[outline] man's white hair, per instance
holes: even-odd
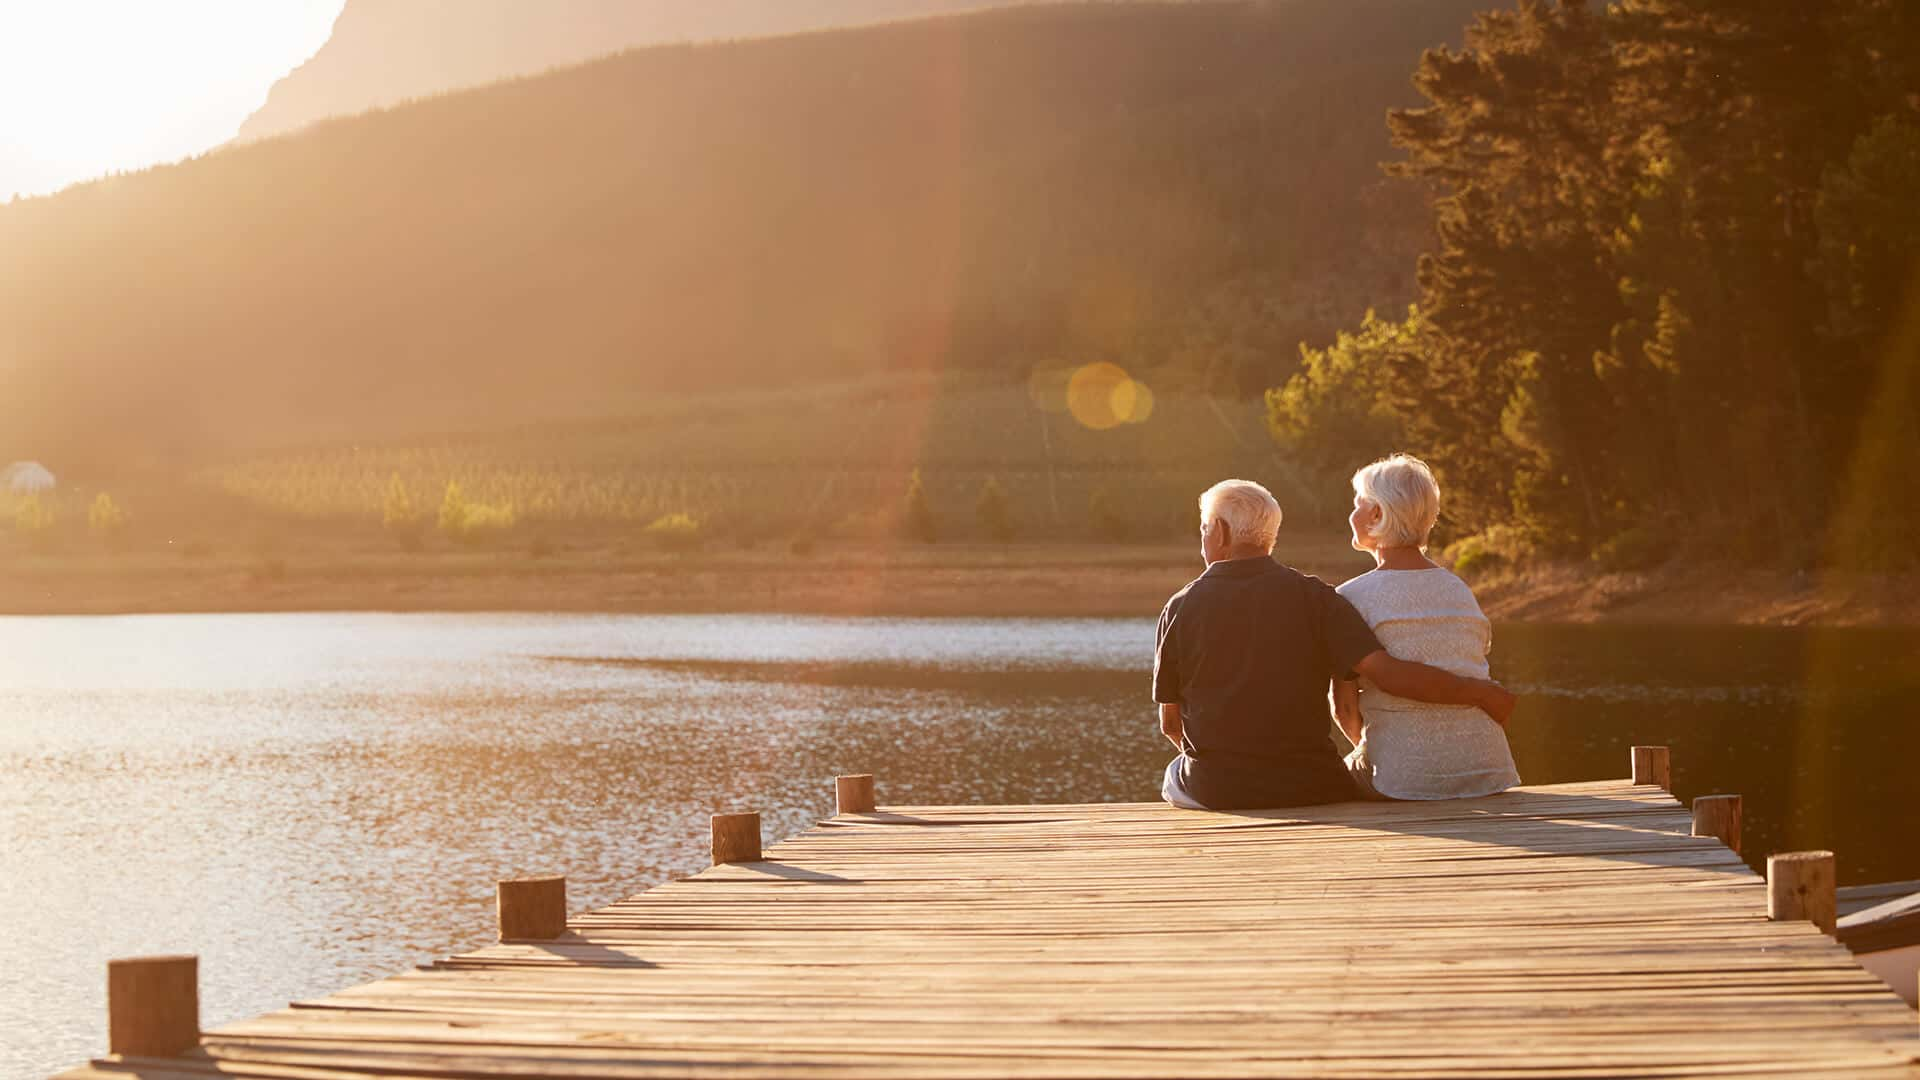
[[[1437,522],[1441,492],[1429,467],[1418,458],[1402,453],[1397,453],[1360,469],[1353,476],[1353,489],[1360,499],[1381,509],[1381,517],[1369,533],[1383,547],[1426,547],[1429,535]]]
[[[1282,510],[1270,492],[1260,484],[1246,480],[1230,479],[1216,484],[1205,491],[1199,499],[1202,528],[1209,528],[1214,520],[1223,520],[1228,524],[1235,545],[1254,545],[1270,550],[1274,545],[1282,519]]]

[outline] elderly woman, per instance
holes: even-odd
[[[1440,490],[1428,466],[1417,458],[1398,453],[1359,470],[1353,478],[1354,508],[1350,520],[1353,547],[1373,555],[1377,568],[1338,587],[1338,593],[1353,604],[1391,656],[1434,666],[1467,678],[1487,678],[1491,628],[1468,585],[1427,558],[1424,551],[1439,510]],[[1333,682],[1334,712],[1342,730],[1355,747],[1345,760],[1359,790],[1368,797],[1417,800],[1475,797],[1496,793],[1520,783],[1502,725],[1480,708],[1418,702],[1387,692],[1361,673],[1358,680]]]

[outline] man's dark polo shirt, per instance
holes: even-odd
[[[1217,562],[1170,599],[1159,620],[1153,687],[1155,702],[1181,704],[1184,729],[1182,779],[1186,792],[1211,809],[1227,809],[1305,805],[1359,797],[1331,737],[1328,682],[1382,647],[1357,610],[1328,584],[1262,557]]]

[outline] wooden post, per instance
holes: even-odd
[[[564,876],[537,876],[499,881],[497,887],[497,907],[499,940],[554,940],[566,932],[566,880]]]
[[[1671,788],[1669,748],[1664,746],[1634,746],[1631,751],[1632,763],[1632,782],[1636,785],[1653,785],[1670,792]]]
[[[730,863],[759,861],[762,856],[760,818],[757,812],[712,815],[711,821],[712,865]]]
[[[1835,932],[1837,908],[1835,856],[1830,850],[1769,855],[1767,862],[1768,896],[1768,918],[1776,921],[1809,920],[1830,936]]]
[[[1741,850],[1742,797],[1738,795],[1712,795],[1697,797],[1693,803],[1692,835],[1698,837],[1713,837],[1718,839],[1737,855]]]
[[[874,777],[870,774],[837,776],[836,783],[837,814],[870,813],[875,810]]]
[[[109,1049],[112,1054],[147,1057],[175,1057],[196,1046],[200,1037],[196,955],[169,955],[109,960],[108,970]]]

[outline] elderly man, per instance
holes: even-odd
[[[1503,725],[1513,711],[1515,696],[1495,684],[1388,656],[1358,611],[1327,583],[1276,563],[1271,556],[1281,518],[1280,506],[1263,486],[1248,481],[1227,479],[1200,497],[1202,548],[1206,571],[1170,598],[1159,619],[1153,685],[1162,731],[1180,752],[1164,773],[1163,796],[1175,806],[1194,809],[1228,809],[1308,805],[1360,797],[1332,740],[1328,699],[1329,680],[1364,676],[1390,694],[1425,702],[1479,707]]]

